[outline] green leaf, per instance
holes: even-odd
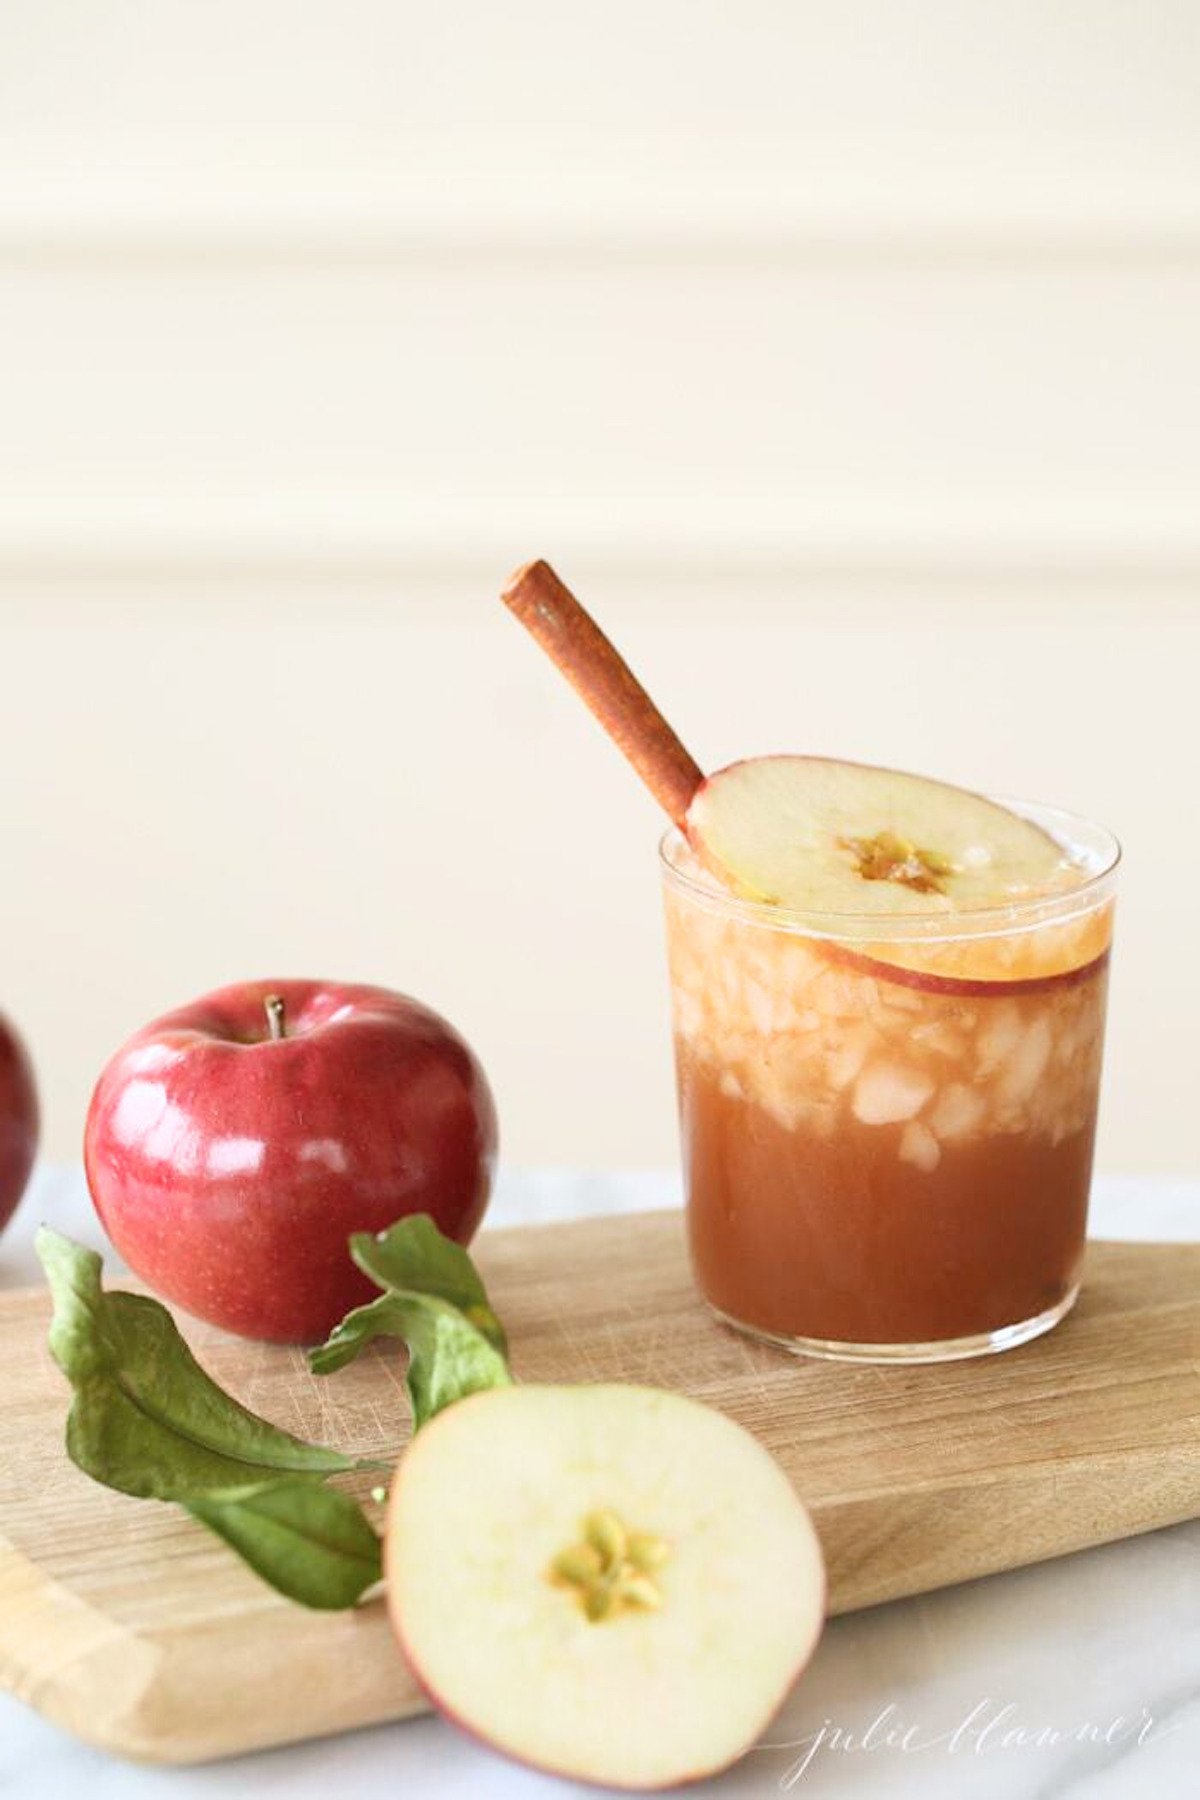
[[[416,1429],[446,1406],[475,1392],[510,1384],[505,1335],[465,1249],[442,1235],[427,1214],[408,1217],[378,1236],[357,1233],[349,1242],[355,1263],[385,1290],[381,1298],[348,1314],[324,1344],[310,1353],[310,1365],[316,1374],[326,1374],[345,1366],[378,1336],[394,1336],[405,1342],[409,1351],[407,1381]]]
[[[227,1542],[264,1580],[290,1599],[311,1608],[334,1610],[350,1607],[382,1576],[381,1545],[358,1504],[345,1493],[300,1479],[282,1480],[192,1500],[186,1504],[192,1515]]]
[[[505,1357],[465,1315],[442,1299],[426,1294],[393,1291],[347,1315],[324,1344],[310,1353],[310,1364],[316,1374],[328,1374],[350,1363],[373,1339],[385,1335],[403,1339],[409,1350],[407,1381],[416,1429],[446,1406],[475,1392],[512,1383]]]
[[[381,1234],[356,1233],[349,1240],[352,1259],[382,1290],[400,1290],[442,1299],[463,1314],[503,1356],[508,1351],[504,1330],[490,1304],[483,1284],[465,1248],[443,1235],[428,1214],[405,1217]]]
[[[129,1495],[177,1502],[230,1545],[260,1576],[286,1596],[312,1608],[350,1607],[381,1575],[380,1543],[357,1501],[322,1484],[325,1475],[361,1466],[342,1454],[295,1438],[242,1407],[202,1371],[165,1308],[147,1297],[102,1289],[100,1255],[43,1226],[35,1241],[54,1299],[49,1348],[75,1391],[67,1426],[67,1454],[92,1478]]]
[[[206,1375],[195,1360],[166,1309],[149,1297],[102,1290],[100,1255],[43,1226],[35,1244],[54,1297],[54,1314],[49,1337],[52,1354],[75,1390],[67,1428],[67,1452],[83,1471],[102,1483],[134,1496],[188,1502],[210,1491],[240,1488],[273,1475],[316,1478],[357,1467],[355,1460],[336,1451],[306,1443],[245,1409]]]

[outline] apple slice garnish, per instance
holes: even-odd
[[[1004,908],[1069,892],[1088,875],[1042,827],[990,799],[953,785],[890,769],[814,757],[781,755],[739,762],[710,776],[697,791],[684,820],[689,843],[702,863],[732,892],[821,926],[855,925],[853,941],[829,939],[825,954],[870,975],[963,995],[1041,988],[1049,983],[1079,979],[1105,956],[1111,934],[1110,910],[1087,910],[1065,920],[1042,922],[1036,932],[1002,929]],[[944,914],[947,930],[929,937],[872,938],[871,920]],[[955,926],[982,912],[1001,915],[998,930],[955,935]]]
[[[393,1486],[385,1536],[388,1603],[395,1630],[416,1675],[438,1708],[492,1747],[545,1771],[618,1788],[653,1789],[699,1778],[727,1767],[758,1738],[812,1653],[822,1627],[825,1599],[824,1561],[808,1514],[776,1462],[750,1434],[715,1410],[673,1393],[633,1386],[599,1385],[575,1387],[517,1386],[477,1394],[446,1409],[414,1437]]]
[[[867,915],[950,913],[1003,906],[1051,891],[1073,877],[1073,869],[1061,846],[1040,827],[976,793],[932,779],[871,765],[799,755],[779,755],[737,762],[705,779],[690,803],[684,824],[689,841],[706,866],[736,893],[795,913]]]

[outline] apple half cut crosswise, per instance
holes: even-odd
[[[674,1393],[634,1386],[601,1384],[576,1387],[520,1386],[479,1393],[448,1408],[419,1432],[401,1462],[392,1493],[384,1543],[388,1604],[400,1644],[431,1700],[453,1720],[498,1750],[546,1771],[614,1787],[650,1790],[702,1777],[726,1767],[753,1744],[778,1708],[816,1645],[824,1615],[825,1583],[821,1550],[807,1512],[780,1467],[752,1436],[721,1413]]]

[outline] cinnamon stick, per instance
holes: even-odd
[[[501,592],[503,601],[557,665],[629,761],[658,803],[676,824],[681,826],[689,805],[704,775],[607,637],[547,563],[539,559],[516,570]]]

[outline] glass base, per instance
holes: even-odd
[[[1057,1304],[1034,1316],[1009,1326],[969,1336],[918,1343],[862,1343],[775,1334],[739,1321],[715,1307],[710,1308],[718,1318],[741,1333],[798,1355],[840,1362],[907,1365],[954,1361],[998,1353],[1020,1346],[1048,1332],[1068,1314],[1081,1290],[1077,1282]]]

